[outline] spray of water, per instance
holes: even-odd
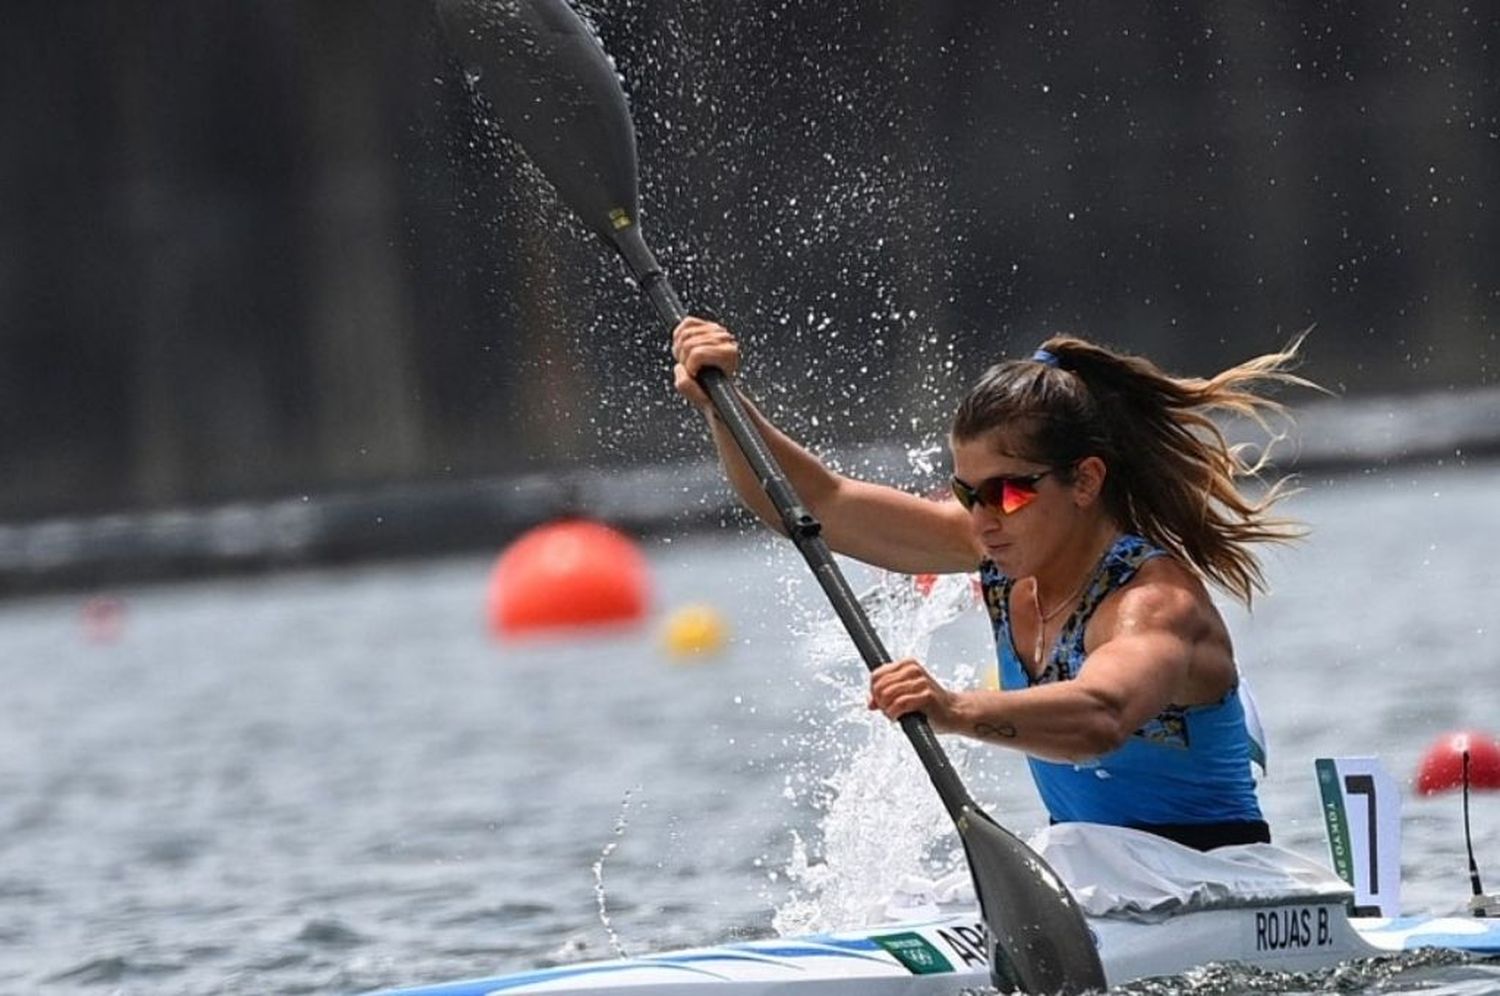
[[[783,935],[825,930],[881,919],[888,899],[903,890],[911,880],[939,878],[958,867],[963,858],[950,822],[899,727],[867,709],[864,669],[853,657],[845,633],[833,622],[824,622],[806,635],[806,660],[811,673],[830,690],[823,714],[806,716],[808,731],[804,741],[805,766],[832,775],[788,777],[788,794],[794,804],[819,812],[816,839],[811,842],[793,833],[791,858],[784,871],[790,892],[774,913],[773,926]],[[888,574],[861,597],[867,612],[894,656],[925,658],[934,633],[975,606],[976,599],[968,576],[939,576],[925,597],[908,576]],[[977,677],[973,665],[938,670],[942,679],[956,685],[972,685]],[[946,745],[958,771],[965,772],[970,753],[967,743],[954,739]]]
[[[612,830],[611,838],[602,849],[598,858],[593,864],[594,890],[599,919],[605,931],[612,951],[617,958],[626,958],[627,954],[615,930],[608,908],[603,875],[604,864],[619,845],[628,825],[627,817],[632,795],[640,790],[640,786],[635,786],[625,792],[621,802],[621,806]]]
[[[908,91],[933,79],[931,45],[865,38],[863,10],[833,7],[781,44],[778,22],[798,12],[784,1],[757,6],[728,21],[708,8],[631,0],[607,5],[591,1],[573,4],[611,56],[630,99],[640,150],[643,220],[654,248],[690,308],[722,318],[741,334],[758,375],[754,387],[774,410],[782,400],[806,410],[808,384],[816,385],[820,425],[792,425],[816,444],[853,435],[867,439],[911,432],[911,420],[932,423],[934,401],[951,393],[952,345],[945,326],[956,271],[973,267],[963,234],[975,224],[968,207],[947,198],[942,139]],[[540,340],[516,359],[573,390],[537,391],[536,405],[589,392],[602,416],[549,410],[551,420],[576,430],[560,445],[616,455],[646,448],[660,455],[664,436],[682,453],[701,452],[701,429],[667,388],[666,334],[621,287],[621,268],[572,220],[507,140],[486,134],[459,152],[496,163],[484,187],[507,192],[505,203],[486,207],[498,217],[496,282],[502,297],[514,300],[516,334]],[[806,278],[811,259],[829,264],[816,284]],[[796,93],[796,115],[786,113],[787,92]]]

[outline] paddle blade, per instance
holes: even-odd
[[[564,0],[437,0],[437,9],[449,42],[467,72],[492,104],[499,126],[518,142],[577,216],[599,236],[611,240],[616,232],[634,225],[638,212],[638,172],[634,130],[621,84],[597,37]]]
[[[1039,855],[977,808],[965,804],[957,822],[994,949],[991,953],[991,977],[997,989],[1035,994],[1076,994],[1107,989],[1103,968],[1092,933],[1070,891]]]

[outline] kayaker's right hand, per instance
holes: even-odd
[[[731,376],[738,371],[740,360],[739,344],[731,332],[723,326],[710,321],[690,316],[682,321],[673,331],[674,388],[700,410],[708,410],[712,403],[696,380],[696,375],[706,367],[716,367]]]
[[[897,721],[906,714],[916,712],[924,714],[936,732],[960,732],[956,708],[958,696],[935,679],[915,658],[905,658],[879,666],[870,675],[870,693],[866,707],[873,711],[882,711],[891,721]]]

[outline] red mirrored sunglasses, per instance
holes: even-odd
[[[1037,497],[1037,485],[1041,479],[1054,472],[1051,468],[1037,473],[1026,475],[1000,475],[987,478],[976,485],[970,485],[956,476],[951,477],[950,484],[954,496],[966,510],[971,510],[976,503],[1006,515],[1013,514],[1032,502]]]

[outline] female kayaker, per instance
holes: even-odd
[[[953,501],[938,502],[836,473],[750,407],[753,419],[832,550],[886,569],[909,573],[978,572],[997,641],[1000,689],[949,689],[912,658],[893,662],[872,672],[869,705],[893,719],[919,710],[938,732],[958,733],[1023,751],[1053,822],[1082,821],[1140,828],[1198,848],[1270,840],[1251,773],[1252,751],[1229,632],[1206,587],[1211,583],[1247,604],[1265,582],[1252,546],[1296,537],[1296,524],[1271,514],[1281,485],[1254,499],[1239,490],[1238,479],[1255,474],[1208,418],[1215,411],[1256,418],[1281,407],[1257,391],[1262,384],[1308,384],[1289,372],[1297,347],[1248,361],[1207,380],[1170,377],[1145,358],[1125,355],[1077,338],[1056,336],[1027,358],[1008,360],[989,368],[960,403],[950,429]],[[689,317],[674,331],[675,388],[706,414],[729,481],[750,510],[779,531],[781,520],[693,376],[709,365],[734,374],[742,358],[736,337],[719,324]]]

